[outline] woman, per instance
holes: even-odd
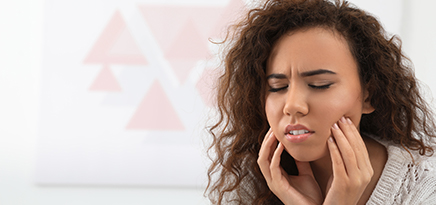
[[[375,18],[345,2],[321,0],[269,0],[262,7],[251,10],[244,21],[237,25],[225,57],[225,70],[219,81],[218,98],[219,121],[210,130],[214,138],[211,150],[215,157],[209,171],[208,196],[214,204],[431,204],[436,204],[436,177],[435,162],[432,157],[435,133],[432,112],[420,95],[416,80],[407,58],[402,54],[399,40],[395,37],[387,38],[383,29]]]

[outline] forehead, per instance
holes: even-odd
[[[352,54],[351,53],[347,42],[341,34],[330,29],[316,27],[302,30],[299,30],[283,35],[274,45],[267,62],[267,73],[277,72],[281,71],[284,72],[289,69],[293,69],[299,71],[304,71],[323,68],[324,69],[328,68],[337,70],[339,68],[355,68],[357,72],[357,65]]]

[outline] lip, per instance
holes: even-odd
[[[285,131],[285,135],[286,139],[292,143],[299,143],[303,142],[309,138],[314,132],[303,125],[299,124],[293,125],[289,124],[291,125],[287,125]],[[303,130],[301,129],[307,130],[310,132],[308,133],[297,135],[293,135],[289,134],[290,131],[295,130]]]

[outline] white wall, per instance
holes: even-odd
[[[404,14],[402,20],[404,25],[402,30],[403,48],[406,53],[411,59],[414,64],[416,74],[419,79],[426,84],[431,91],[428,93],[435,97],[436,97],[436,82],[434,79],[436,75],[436,13],[434,9],[436,6],[436,1],[428,0],[403,0],[405,3]]]
[[[107,204],[209,204],[202,196],[203,190],[198,189],[126,187],[73,187],[63,186],[43,187],[34,185],[34,174],[36,146],[40,88],[40,80],[42,40],[42,28],[43,0],[0,0],[0,158],[0,204],[4,205],[27,204],[42,204],[46,205],[55,204]],[[436,13],[432,9],[436,7],[436,2],[431,0],[405,0],[403,5],[404,21],[404,26],[401,31],[405,50],[415,64],[417,75],[436,91],[436,82],[432,79],[435,75],[436,59]]]

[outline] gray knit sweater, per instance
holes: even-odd
[[[413,157],[401,146],[391,143],[380,141],[378,141],[387,148],[388,158],[381,176],[370,198],[367,202],[368,205],[395,205],[399,204],[403,205],[436,205],[436,154],[431,157],[422,156],[415,152],[411,151]]]

